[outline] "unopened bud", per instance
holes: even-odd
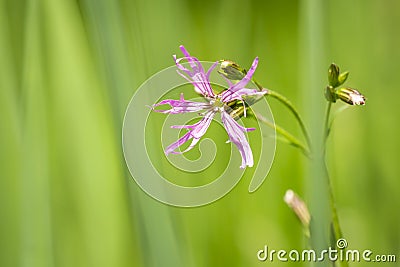
[[[365,98],[358,90],[351,88],[340,88],[336,93],[337,97],[343,101],[351,105],[365,105]]]
[[[294,212],[297,216],[303,225],[304,227],[308,228],[311,218],[309,211],[306,204],[305,203],[294,191],[290,189],[286,191],[284,198],[284,200],[287,204]]]
[[[338,82],[339,82],[338,86],[342,85],[347,79],[349,74],[349,72],[347,71],[342,73],[341,73],[338,78]]]
[[[239,65],[232,61],[226,60],[222,60],[220,64],[220,68],[219,68],[218,72],[223,75],[228,79],[234,81],[239,81],[243,79],[243,78],[246,74],[247,73],[245,69],[241,68]]]
[[[328,75],[329,85],[333,87],[335,87],[339,86],[339,80],[338,80],[340,72],[339,67],[334,63],[332,63],[329,68],[328,71]]]

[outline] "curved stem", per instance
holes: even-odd
[[[276,130],[276,132],[283,136],[289,143],[295,147],[299,148],[304,155],[309,158],[311,157],[310,155],[310,151],[307,149],[305,145],[294,136],[288,132],[288,131],[276,124],[275,124],[264,117],[261,114],[257,113],[253,113],[253,114],[259,121],[272,128]]]
[[[274,91],[268,89],[268,94],[265,96],[270,96],[276,99],[285,105],[292,113],[294,115],[300,126],[307,143],[308,146],[311,150],[311,143],[309,135],[304,123],[299,113],[292,103],[285,97],[282,95]]]
[[[273,97],[285,105],[292,113],[294,115],[300,126],[303,134],[306,140],[309,150],[312,150],[311,145],[311,143],[309,135],[304,123],[299,113],[293,104],[284,96],[275,91],[268,89],[267,88],[268,92],[265,96],[269,96]],[[258,87],[259,90],[263,90],[265,88],[254,79],[253,80],[254,84]]]

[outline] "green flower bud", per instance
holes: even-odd
[[[339,82],[338,78],[340,73],[339,67],[336,64],[332,63],[329,68],[328,71],[328,75],[329,85],[333,87],[335,87],[339,86]]]
[[[338,86],[342,85],[347,79],[349,74],[349,72],[347,71],[342,73],[341,73],[338,78],[338,82],[339,82]]]
[[[232,61],[226,60],[221,60],[220,67],[218,71],[219,73],[223,75],[228,79],[234,81],[240,81],[246,74],[247,73],[245,69],[241,68],[239,65]]]
[[[358,90],[351,88],[341,88],[336,92],[336,96],[343,101],[351,105],[365,105],[365,98]]]
[[[335,103],[337,99],[336,93],[334,88],[331,86],[327,86],[325,92],[325,96],[327,100],[327,101]]]

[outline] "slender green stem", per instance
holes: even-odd
[[[331,211],[333,232],[335,240],[337,240],[343,237],[342,231],[340,225],[334,197],[332,184],[326,164],[325,160],[324,163],[324,167],[325,175],[327,180],[329,193],[329,199]],[[332,102],[328,102],[327,106],[325,119],[324,126],[324,135],[325,133],[324,140],[324,155],[323,155],[325,158],[326,142],[330,132],[330,117],[332,105]],[[342,261],[340,266],[348,267],[349,265],[347,261]]]
[[[311,143],[309,135],[304,123],[299,113],[295,107],[287,98],[280,94],[274,91],[270,90],[268,90],[268,92],[267,96],[270,96],[276,99],[285,105],[292,113],[294,115],[300,126],[307,143],[308,146],[311,150]]]
[[[340,225],[336,207],[336,205],[333,193],[333,189],[330,177],[327,168],[326,163],[324,166],[325,174],[328,180],[329,191],[330,197],[330,204],[332,211],[332,220],[335,240],[342,238],[342,231]]]
[[[349,108],[349,105],[344,105],[346,106],[343,106],[335,111],[335,113],[331,114],[330,117],[331,117],[329,122],[328,125],[328,131],[327,131],[325,139],[327,139],[328,138],[334,122],[336,116],[340,113]]]
[[[324,126],[325,142],[328,137],[330,133],[330,122],[329,124],[331,110],[332,104],[333,103],[329,101],[327,105],[327,108],[326,113]],[[326,146],[324,143],[324,147]]]
[[[254,113],[254,115],[259,121],[272,128],[276,130],[276,132],[285,138],[289,143],[295,147],[299,148],[303,154],[309,158],[310,158],[310,152],[304,144],[286,130],[280,126],[270,121],[258,113]]]
[[[303,134],[306,140],[309,150],[311,150],[311,143],[309,135],[304,123],[299,113],[293,104],[284,96],[275,91],[268,89],[268,94],[266,94],[266,96],[270,96],[276,99],[285,105],[292,113],[294,115],[300,126]],[[253,80],[254,84],[261,90],[265,88],[260,84],[254,79]]]

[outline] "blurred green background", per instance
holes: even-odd
[[[203,60],[231,59],[247,67],[256,55],[261,58],[255,77],[265,86],[283,93],[292,100],[303,114],[308,114],[310,94],[307,77],[313,77],[313,84],[321,84],[320,102],[324,103],[323,90],[326,80],[327,67],[334,61],[343,69],[351,72],[347,84],[357,88],[367,96],[366,107],[349,108],[337,117],[328,148],[328,161],[343,230],[351,249],[371,249],[375,254],[400,254],[400,190],[399,163],[400,135],[398,99],[400,95],[398,84],[400,65],[400,2],[395,0],[351,0],[322,1],[320,7],[314,10],[310,1],[180,1],[36,0],[0,0],[0,266],[280,266],[288,266],[292,264],[277,262],[258,263],[255,253],[265,245],[275,249],[303,249],[306,245],[301,226],[283,200],[285,190],[292,188],[307,200],[305,168],[307,160],[294,148],[278,142],[275,162],[265,183],[253,195],[247,192],[248,180],[242,180],[236,188],[224,198],[206,207],[185,209],[172,207],[159,203],[144,193],[129,175],[122,155],[121,132],[124,110],[137,87],[153,74],[173,64],[172,54],[179,54],[179,45],[184,44],[191,53]],[[276,122],[299,135],[299,130],[294,119],[280,104],[270,100]],[[311,73],[305,58],[322,67]],[[321,30],[313,33],[309,25],[310,18],[315,27]],[[316,40],[319,44],[315,55],[311,43]],[[398,266],[395,262],[384,266]]]

